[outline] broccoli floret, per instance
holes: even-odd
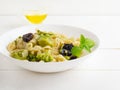
[[[30,61],[35,62],[35,61],[39,62],[40,60],[41,59],[37,59],[36,56],[36,55],[29,53],[28,58],[27,56],[28,61]]]
[[[42,54],[39,54],[36,56],[38,60],[39,59],[45,62],[50,62],[54,59],[50,54],[44,53],[40,53]]]
[[[11,57],[22,60],[25,60],[26,59],[28,55],[28,51],[26,50],[16,50],[11,53]]]
[[[53,46],[53,43],[51,39],[49,38],[51,37],[41,36],[37,39],[38,46],[39,45],[43,47],[49,45],[49,46]]]

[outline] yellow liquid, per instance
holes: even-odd
[[[39,24],[43,22],[47,16],[47,14],[36,14],[34,15],[25,15],[28,20],[29,21],[33,24]]]

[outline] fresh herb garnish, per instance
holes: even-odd
[[[85,36],[81,34],[80,39],[80,45],[78,46],[74,46],[71,51],[72,53],[72,55],[79,57],[80,57],[81,54],[83,50],[84,49],[90,53],[91,52],[91,48],[95,45],[95,42],[94,41],[90,39],[85,37]]]

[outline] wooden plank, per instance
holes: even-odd
[[[43,74],[37,73],[26,71],[0,71],[0,90],[120,90],[120,84],[119,86],[120,80],[120,71],[71,71],[59,73],[49,74]]]

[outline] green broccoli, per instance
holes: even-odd
[[[38,45],[42,46],[43,47],[49,45],[49,46],[53,46],[53,43],[50,37],[42,36],[40,36],[37,40]]]
[[[50,62],[54,59],[53,58],[50,54],[46,53],[40,53],[42,54],[38,54],[36,57],[36,58],[41,60],[45,62]]]
[[[20,49],[22,50],[16,50],[11,53],[11,57],[22,60],[25,60],[26,59],[28,55],[28,51],[26,50]]]

